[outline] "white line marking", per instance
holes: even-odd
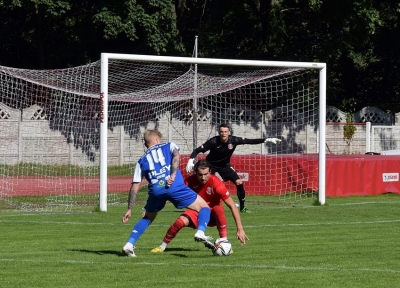
[[[334,222],[314,223],[299,223],[279,224],[275,224],[255,225],[250,225],[244,227],[246,228],[267,227],[280,227],[285,226],[283,227],[292,226],[307,226],[336,225],[363,225],[378,224],[395,223],[400,222],[400,219],[395,219],[393,220],[386,220],[366,221],[345,222]]]
[[[72,222],[68,221],[64,222],[60,221],[43,221],[23,220],[0,220],[0,223],[37,223],[50,224],[71,225],[91,225],[89,226],[95,225],[99,225],[103,226],[107,225],[112,226],[132,226],[136,223],[132,222],[130,224],[116,223],[112,223],[96,222],[92,223],[78,222]],[[153,224],[151,226],[165,227],[169,227],[172,225],[168,224]]]
[[[343,206],[358,205],[375,204],[400,204],[400,202],[396,201],[392,201],[394,202],[357,202],[349,203],[333,204],[327,204],[330,206]],[[318,207],[317,205],[316,207]]]
[[[347,271],[368,272],[372,272],[391,273],[400,274],[400,270],[388,269],[366,268],[357,268],[319,267],[321,266],[315,267],[293,266],[279,265],[275,266],[271,265],[255,265],[251,264],[247,265],[239,264],[213,264],[209,263],[205,264],[193,263],[174,263],[174,265],[188,266],[221,267],[243,268],[258,269],[271,269],[294,270],[299,270],[322,271]],[[126,265],[129,260],[129,266],[130,265],[171,265],[171,262],[141,262],[131,261],[130,258],[125,257],[128,261],[116,262],[102,262],[88,261],[66,260],[49,261],[39,260],[1,259],[0,258],[0,262],[12,262],[47,263],[65,263],[87,265],[97,265],[101,264],[114,265]]]
[[[308,223],[299,223],[277,224],[253,225],[245,225],[244,228],[272,227],[277,227],[300,226],[310,226],[333,225],[364,225],[379,224],[396,223],[400,222],[400,219],[393,219],[391,220],[387,220],[365,221],[341,222],[330,222]],[[131,226],[135,224],[132,221],[132,225],[128,224],[116,223],[101,223],[97,222],[93,223],[81,222],[72,222],[66,221],[68,222],[54,221],[42,221],[20,220],[0,220],[0,223],[32,223],[49,224],[72,225],[99,225],[103,226],[107,225],[112,226]],[[170,224],[151,224],[152,227],[170,227]]]

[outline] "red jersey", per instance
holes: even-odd
[[[208,181],[204,185],[199,182],[196,175],[191,175],[185,179],[185,184],[197,193],[206,201],[210,208],[218,205],[222,205],[222,201],[230,197],[230,193],[229,192],[224,184],[217,176],[210,174]]]

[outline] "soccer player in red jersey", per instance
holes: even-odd
[[[241,243],[241,245],[245,244],[245,240],[249,239],[245,233],[242,225],[240,215],[235,203],[231,197],[229,192],[223,182],[216,176],[211,174],[211,164],[206,160],[199,160],[194,167],[195,174],[185,179],[185,184],[187,185],[206,201],[211,210],[210,220],[207,226],[216,226],[218,230],[220,238],[227,238],[227,222],[222,204],[222,200],[230,209],[237,227],[236,237]],[[163,252],[169,243],[183,227],[190,227],[194,229],[198,226],[197,216],[198,212],[188,209],[181,214],[168,230],[161,245],[152,250],[152,253]],[[209,242],[203,242],[207,248],[214,249],[213,243]]]

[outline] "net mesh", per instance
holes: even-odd
[[[147,129],[158,129],[164,136],[164,141],[173,141],[181,148],[182,158],[181,166],[183,173],[189,155],[194,148],[217,134],[218,126],[222,123],[230,124],[233,135],[248,138],[278,137],[283,141],[280,145],[264,144],[238,146],[232,159],[232,165],[243,179],[247,195],[255,195],[254,201],[266,203],[275,198],[292,199],[307,198],[318,190],[317,161],[318,99],[318,73],[314,70],[294,68],[263,68],[215,65],[168,64],[117,60],[109,60],[108,98],[108,205],[125,203],[135,163],[144,151],[142,133]],[[0,204],[2,209],[13,209],[51,211],[68,211],[92,209],[98,205],[101,103],[100,98],[100,61],[88,65],[61,70],[27,70],[0,66]],[[139,202],[145,200],[147,193],[139,193]],[[232,184],[226,183],[234,195],[236,190]]]

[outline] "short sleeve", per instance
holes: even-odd
[[[180,149],[174,142],[170,142],[170,148],[171,154],[175,149],[179,151],[177,152],[180,152]]]
[[[137,163],[135,167],[134,175],[132,181],[132,183],[139,182],[141,182],[143,178],[142,171],[141,173],[141,168],[139,163]]]

